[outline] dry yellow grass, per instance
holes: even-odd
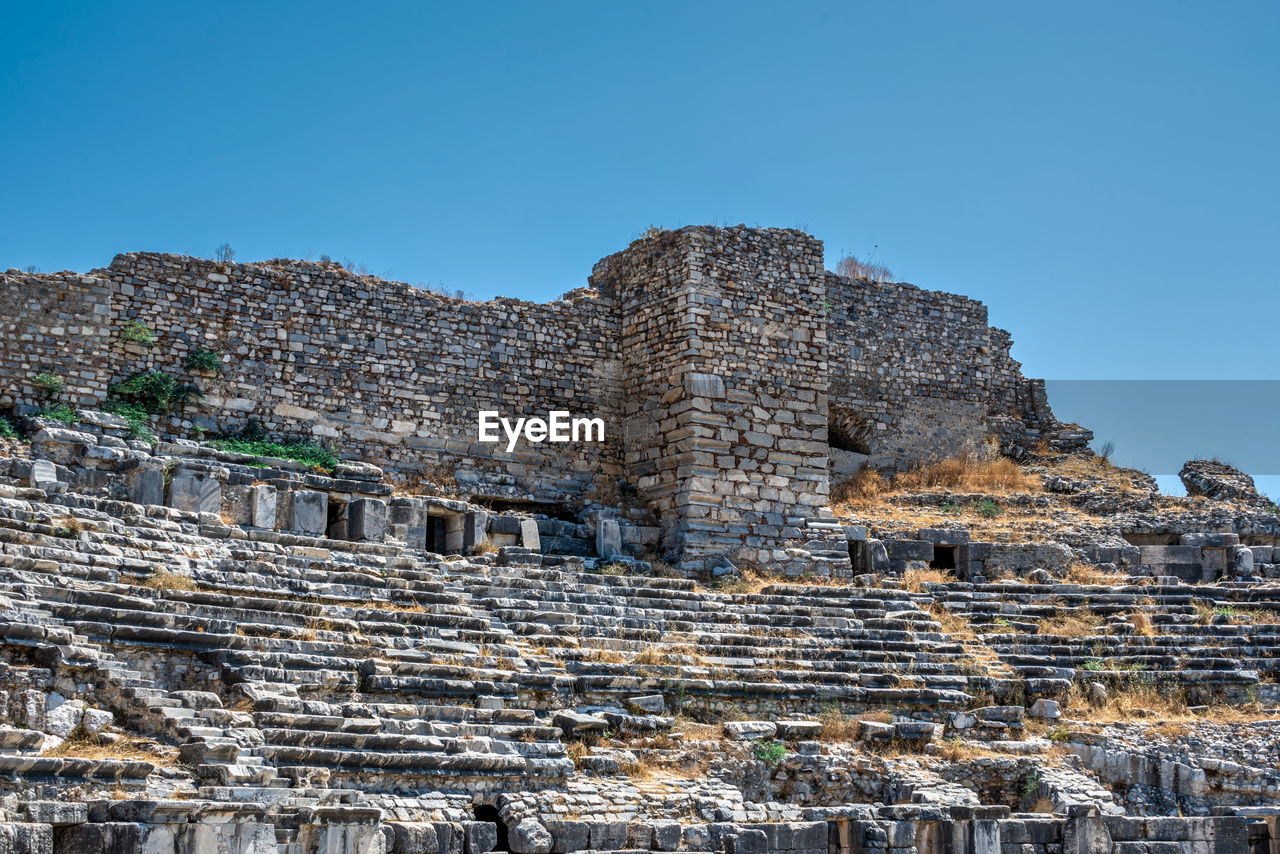
[[[983,758],[1001,757],[1007,755],[989,749],[975,743],[962,740],[958,738],[949,738],[941,741],[938,746],[938,751],[935,755],[945,760],[953,762]]]
[[[1188,706],[1181,690],[1175,686],[1161,687],[1146,680],[1136,680],[1130,684],[1109,687],[1107,701],[1100,705],[1091,704],[1084,686],[1074,682],[1067,695],[1066,706],[1069,711],[1085,714],[1092,722],[1127,722],[1158,721],[1157,727],[1149,730],[1155,734],[1168,733],[1172,738],[1183,732],[1179,725],[1204,722],[1218,724],[1245,723],[1274,719],[1274,714],[1270,714],[1258,703],[1198,706],[1194,712]]]
[[[92,735],[81,729],[77,729],[60,745],[46,755],[51,756],[98,760],[143,761],[162,767],[171,767],[176,763],[177,750],[148,738],[136,736],[127,736],[110,743],[101,737]]]
[[[189,577],[161,569],[156,571],[143,582],[143,586],[157,590],[194,591],[198,589],[198,585]]]
[[[924,584],[929,583],[945,584],[956,581],[955,576],[950,572],[934,569],[911,569],[904,572],[902,580],[904,589],[908,591],[917,593],[922,591]]]
[[[1127,617],[1128,622],[1133,626],[1135,634],[1141,636],[1152,637],[1157,634],[1150,615],[1145,612],[1139,611],[1129,614]]]
[[[1042,488],[1038,478],[1028,474],[1010,459],[1002,457],[986,460],[960,455],[898,474],[892,482],[893,489],[899,492],[943,489],[990,494],[1003,494],[1017,492],[1038,492]]]
[[[824,742],[855,742],[859,740],[861,731],[861,722],[857,717],[849,715],[837,708],[827,708],[818,716],[822,725],[821,738]]]
[[[1069,638],[1089,636],[1096,632],[1100,619],[1090,611],[1069,611],[1040,621],[1037,632],[1041,635],[1050,635]]]
[[[978,640],[970,622],[966,617],[948,610],[940,603],[935,602],[930,604],[928,611],[932,618],[939,623],[941,631],[956,638],[966,640]]]
[[[692,664],[696,666],[705,666],[706,662],[692,646],[686,644],[661,646],[648,646],[631,659],[630,664],[642,666],[649,665],[653,666],[662,665],[678,666]]]
[[[1067,583],[1085,585],[1117,585],[1124,583],[1124,577],[1116,573],[1105,572],[1097,567],[1086,564],[1077,563],[1072,565],[1063,575],[1063,581]]]
[[[482,555],[494,553],[498,552],[498,547],[487,536],[473,546],[472,553],[476,555]]]

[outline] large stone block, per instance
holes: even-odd
[[[253,527],[268,529],[274,529],[276,525],[278,499],[276,487],[264,484],[251,487],[250,497],[250,520]]]
[[[596,551],[598,556],[603,559],[607,559],[623,555],[620,524],[615,520],[609,519],[602,519],[597,521],[596,536]]]
[[[298,490],[291,494],[289,528],[293,532],[315,536],[324,536],[328,523],[328,493],[306,490]]]
[[[387,520],[387,503],[379,499],[357,499],[350,502],[348,509],[347,535],[350,540],[364,542],[381,542],[385,539]]]
[[[160,506],[164,504],[164,475],[161,470],[141,468],[131,472],[127,480],[130,500],[135,504]]]
[[[211,476],[197,472],[183,471],[174,475],[169,488],[169,506],[179,510],[201,513],[217,513],[221,512],[222,496],[222,487],[218,480]]]
[[[522,519],[520,523],[520,545],[525,548],[535,551],[541,551],[541,546],[539,530],[537,521],[532,519]]]

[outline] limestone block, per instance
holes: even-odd
[[[653,834],[652,839],[652,846],[655,851],[671,852],[679,849],[682,836],[682,829],[680,823],[674,820],[656,820],[651,822]]]
[[[586,732],[607,730],[608,724],[603,717],[570,711],[563,711],[556,714],[553,719],[553,725],[559,728],[567,735],[580,734]]]
[[[164,504],[164,474],[161,470],[140,468],[133,471],[128,478],[128,485],[130,501],[137,504],[158,506]]]
[[[569,820],[549,820],[545,822],[546,829],[552,834],[552,846],[551,851],[555,854],[567,854],[578,851],[590,849],[590,836],[588,823],[583,821]]]
[[[169,486],[169,506],[179,510],[191,512],[218,514],[221,510],[222,494],[221,484],[211,476],[194,472],[184,471],[176,474]]]
[[[773,738],[777,732],[777,726],[771,721],[735,721],[723,723],[723,730],[726,736],[733,739],[742,740],[767,739]]]
[[[464,551],[469,552],[482,542],[486,541],[489,515],[486,511],[467,511],[464,520],[462,547]]]
[[[347,538],[353,541],[366,542],[381,542],[385,539],[387,520],[387,503],[379,499],[357,499],[350,502],[348,509]]]
[[[799,739],[810,739],[818,737],[822,730],[822,723],[818,721],[794,720],[780,720],[775,722],[778,738],[790,740]]]
[[[278,496],[276,487],[262,484],[251,487],[250,494],[250,523],[253,527],[273,530],[276,525]]]
[[[497,826],[491,822],[476,821],[464,823],[464,854],[488,854],[494,850],[497,845],[498,839]]]
[[[44,489],[46,484],[58,482],[57,469],[53,461],[42,459],[31,461],[28,483],[32,488]]]
[[[324,536],[328,523],[328,493],[306,490],[299,490],[292,493],[291,499],[289,529],[294,532],[316,536]]]
[[[437,833],[434,824],[423,822],[391,822],[387,825],[391,831],[391,851],[397,854],[409,854],[409,852],[430,852],[434,854],[440,850]]]
[[[595,850],[602,851],[618,850],[626,847],[628,834],[627,822],[622,821],[590,821],[589,825],[590,833],[590,847]]]
[[[527,818],[518,822],[509,829],[509,846],[513,854],[549,854],[552,847],[552,836],[542,824],[535,819]]]
[[[522,519],[520,523],[520,545],[524,548],[536,551],[541,551],[541,544],[537,521],[532,519]]]
[[[608,519],[602,519],[597,521],[596,536],[596,551],[598,556],[603,559],[607,559],[623,555],[622,548],[621,532],[619,524],[616,520]]]

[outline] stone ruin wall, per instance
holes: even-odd
[[[223,264],[189,257],[138,253],[118,256],[109,267],[88,275],[0,275],[0,295],[15,310],[1,322],[6,345],[0,357],[0,372],[14,381],[0,393],[0,405],[42,399],[23,379],[45,369],[65,376],[68,390],[59,398],[73,405],[101,404],[109,385],[141,370],[163,370],[182,377],[185,356],[203,346],[226,355],[221,376],[194,376],[206,398],[183,411],[188,422],[171,425],[183,436],[196,424],[215,432],[234,430],[257,418],[271,433],[333,443],[342,455],[402,469],[431,472],[438,463],[461,460],[460,493],[546,500],[578,499],[608,487],[618,475],[618,433],[606,431],[606,442],[573,446],[521,443],[514,452],[476,440],[476,412],[487,407],[514,416],[559,409],[601,417],[617,428],[617,323],[611,302],[589,291],[575,291],[561,300],[542,305],[504,298],[481,304],[459,301],[406,285],[358,276],[334,266],[307,263]],[[150,347],[120,341],[120,331],[129,320],[144,323],[159,339]]]
[[[804,537],[804,521],[828,503],[826,439],[826,320],[821,311],[824,291],[821,243],[799,231],[736,229],[688,229],[656,235],[598,263],[591,281],[618,295],[624,335],[624,411],[629,427],[626,462],[631,480],[662,512],[668,548],[687,557],[733,553],[748,561],[784,560],[786,545]]]
[[[62,401],[76,405],[101,404],[108,386],[138,371],[160,369],[182,377],[185,356],[203,346],[225,354],[223,375],[194,377],[207,396],[167,426],[181,436],[198,424],[218,433],[257,419],[273,434],[329,441],[341,454],[409,472],[457,471],[459,494],[567,503],[635,501],[663,517],[666,553],[698,556],[732,553],[753,561],[782,560],[785,548],[812,539],[804,520],[822,515],[830,489],[827,425],[861,433],[874,463],[902,467],[983,444],[1000,414],[1020,429],[1050,419],[1040,385],[1022,378],[1006,333],[988,327],[985,306],[966,298],[904,285],[849,280],[823,271],[821,242],[795,230],[693,227],[649,235],[596,265],[589,287],[544,305],[503,298],[475,304],[309,262],[221,263],[181,256],[126,253],[92,274],[0,274],[0,295],[12,310],[4,317],[0,372],[13,379],[0,393],[0,407],[42,400],[25,379],[45,369],[67,378]],[[521,443],[514,453],[476,440],[476,412],[484,407],[515,417],[561,409],[606,420],[606,443],[567,445]],[[144,323],[159,336],[154,347],[121,341],[120,332],[129,320]]]
[[[1007,332],[989,326],[986,305],[966,297],[900,283],[880,283],[828,274],[826,284],[831,330],[831,369],[830,402],[833,426],[850,437],[874,467],[903,470],[917,464],[969,452],[982,452],[1001,421],[1014,420],[1015,434],[1025,428],[1031,431],[1055,425],[1043,393],[1043,381],[1023,378],[1020,364],[1010,356],[1011,338]]]

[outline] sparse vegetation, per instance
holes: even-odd
[[[330,472],[336,467],[340,460],[332,451],[317,444],[308,442],[298,442],[280,443],[264,440],[249,440],[238,438],[227,438],[210,441],[208,445],[224,451],[263,457],[291,460],[304,463],[314,468]]]
[[[1115,585],[1124,581],[1118,574],[1106,572],[1092,565],[1077,563],[1070,566],[1063,575],[1063,581],[1070,584],[1089,585]]]
[[[787,753],[785,746],[781,743],[776,741],[763,741],[756,745],[753,752],[755,759],[768,765],[776,765],[786,757]]]
[[[48,371],[43,371],[32,375],[29,379],[29,382],[32,386],[45,392],[52,397],[61,393],[64,389],[65,384],[62,376]]]
[[[1096,634],[1099,622],[1098,616],[1089,611],[1067,611],[1041,620],[1038,627],[1038,634],[1072,638],[1089,636]]]
[[[138,321],[128,321],[123,327],[120,334],[120,339],[125,342],[149,347],[154,345],[157,341],[155,333],[146,325]]]
[[[904,572],[902,580],[903,588],[911,592],[918,593],[923,591],[925,583],[945,584],[956,581],[955,577],[951,572],[935,569],[909,569]]]
[[[215,249],[214,255],[214,259],[221,263],[233,263],[237,255],[234,249],[228,242],[224,242]]]
[[[851,278],[862,279],[877,283],[892,281],[894,273],[885,265],[873,263],[869,260],[864,262],[853,255],[844,255],[837,264],[836,271],[839,275]]]
[[[109,398],[133,404],[149,414],[164,414],[194,398],[202,397],[200,389],[193,385],[179,382],[172,376],[162,371],[150,371],[133,374],[123,381],[110,386],[108,390]]]
[[[14,422],[7,416],[0,415],[0,439],[16,439],[20,438],[20,432]]]
[[[158,569],[143,582],[143,586],[157,590],[188,591],[198,590],[198,586],[192,578],[162,569]]]
[[[142,406],[121,400],[109,400],[103,406],[104,411],[120,416],[127,422],[126,437],[133,440],[154,441],[155,437],[149,425],[150,414]]]
[[[44,408],[39,414],[40,417],[60,422],[68,425],[78,423],[79,417],[75,410],[65,404],[58,404]]]
[[[189,371],[198,371],[208,373],[220,373],[222,369],[221,356],[217,351],[204,348],[198,348],[189,352],[184,361],[184,368]]]

